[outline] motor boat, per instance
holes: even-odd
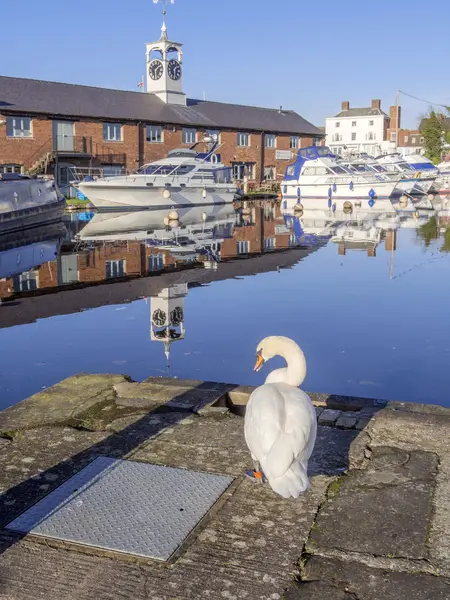
[[[296,161],[287,166],[284,178],[281,187],[284,209],[297,204],[302,203],[304,199],[327,199],[330,207],[338,201],[354,202],[363,200],[373,206],[377,200],[387,199],[391,197],[401,177],[389,179],[373,172],[358,173],[341,164],[328,147],[311,146],[299,150]]]
[[[166,158],[144,165],[131,175],[119,175],[94,178],[89,175],[82,180],[72,182],[90,201],[96,208],[110,210],[118,209],[122,210],[169,207],[188,207],[194,205],[201,205],[221,203],[231,203],[238,193],[238,187],[233,181],[231,168],[223,165],[220,155],[216,151],[220,145],[209,136],[189,148],[170,150]],[[197,146],[204,142],[207,146],[207,152],[199,152]]]

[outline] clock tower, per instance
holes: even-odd
[[[186,106],[186,94],[183,93],[182,86],[182,44],[175,42],[169,40],[165,20],[166,11],[164,9],[163,14],[163,22],[160,39],[156,42],[146,44],[146,52],[147,92],[154,94],[167,104],[173,104]]]

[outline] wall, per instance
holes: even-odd
[[[385,123],[388,119],[382,115],[369,116],[357,117],[352,116],[335,118],[326,118],[326,143],[332,149],[341,148],[341,154],[344,145],[348,150],[353,149],[359,151],[362,145],[365,152],[372,153],[376,152],[379,145],[383,140],[385,135]],[[336,133],[343,137],[338,141],[333,139]],[[367,139],[369,132],[373,133],[374,140]],[[352,134],[356,134],[356,139],[352,141]],[[374,125],[370,127],[369,122],[373,121]],[[336,123],[339,123],[339,127],[336,127]],[[355,122],[356,126],[351,125]]]
[[[93,155],[110,153],[126,155],[125,165],[128,170],[135,170],[139,165],[158,160],[166,156],[168,151],[182,146],[182,128],[166,125],[163,129],[163,138],[161,143],[150,143],[146,141],[146,124],[123,124],[122,141],[103,141],[103,123],[86,119],[73,122],[77,148],[82,136],[92,140]],[[264,166],[275,167],[278,180],[284,174],[287,164],[294,159],[296,150],[293,150],[289,159],[283,160],[276,160],[276,150],[290,150],[290,135],[283,134],[276,137],[276,148],[264,148],[265,138],[262,133],[250,133],[250,147],[237,147],[237,131],[222,131],[220,135],[221,147],[219,151],[225,164],[230,165],[234,162],[247,162],[255,164],[254,179],[260,181],[264,176]],[[7,138],[6,133],[6,125],[0,125],[0,164],[7,164],[11,163],[23,165],[25,169],[31,168],[40,158],[53,149],[52,130],[52,120],[42,117],[32,119],[33,138]],[[82,159],[75,154],[59,159],[76,165],[87,166],[90,160],[86,158]],[[313,144],[313,138],[301,137],[300,148]],[[198,128],[197,139],[201,138],[206,129]],[[264,164],[260,163],[263,157]]]

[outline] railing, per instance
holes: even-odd
[[[53,136],[53,147],[52,149],[60,154],[83,154],[91,156],[93,147],[92,141],[92,137],[88,136],[75,136],[60,134]]]

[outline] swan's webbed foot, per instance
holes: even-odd
[[[253,460],[253,470],[247,471],[245,473],[246,476],[255,482],[261,484],[265,482],[266,480],[264,474],[262,470],[259,462],[255,460]]]

